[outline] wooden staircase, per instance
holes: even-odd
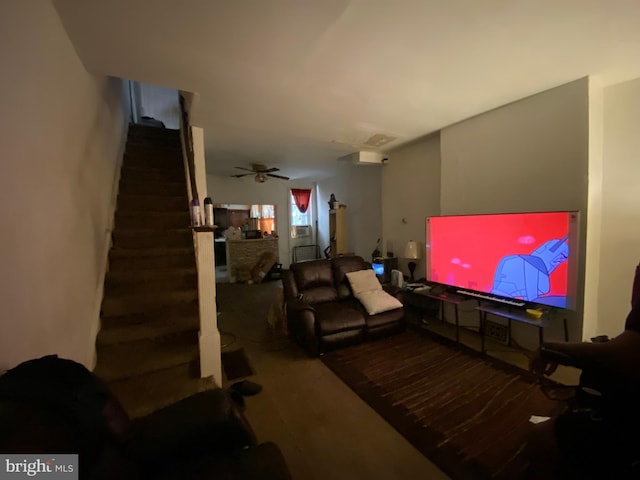
[[[215,387],[212,378],[200,379],[198,336],[199,325],[197,273],[179,131],[131,124],[122,167],[115,221],[101,313],[101,328],[97,340],[97,364],[95,373],[107,383],[132,417],[140,416],[199,391]]]

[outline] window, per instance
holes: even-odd
[[[293,195],[290,190],[290,198],[291,226],[302,226],[311,224],[311,215],[310,211],[311,209],[309,207],[305,213],[301,213],[296,205],[295,200]]]
[[[269,234],[273,231],[275,231],[275,207],[272,205],[252,205],[250,212],[251,219],[253,220],[253,228]]]

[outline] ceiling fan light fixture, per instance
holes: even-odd
[[[267,168],[265,165],[259,164],[252,164],[250,168],[243,167],[237,166],[233,168],[238,169],[255,174],[254,181],[257,183],[265,183],[268,177],[276,178],[284,180],[288,180],[291,178],[286,176],[280,175],[273,173],[279,171],[280,169],[276,167]],[[240,174],[232,175],[232,177],[239,178],[252,174],[250,173],[244,173]]]

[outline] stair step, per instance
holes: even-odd
[[[107,385],[120,402],[131,419],[138,418],[200,392],[217,388],[212,377],[199,378],[199,360],[189,363],[131,378],[108,382]]]
[[[177,129],[173,129],[154,127],[146,125],[134,124],[130,124],[128,130],[128,138],[138,138],[161,139],[171,139],[180,141],[180,131]]]
[[[165,170],[175,172],[184,172],[184,164],[181,156],[175,155],[168,157],[160,155],[156,152],[150,151],[149,152],[137,153],[133,154],[126,152],[123,158],[123,165],[141,168],[153,168],[159,170]]]
[[[110,252],[110,259],[125,258],[129,259],[133,258],[152,257],[174,256],[181,255],[194,255],[194,250],[193,245],[189,247],[165,248],[148,248],[143,250],[139,249],[125,249],[113,248]]]
[[[196,313],[190,316],[184,317],[163,318],[152,322],[148,322],[140,324],[119,325],[108,327],[103,327],[100,331],[97,338],[97,345],[102,346],[112,345],[133,342],[147,339],[151,339],[188,332],[198,332],[200,326],[199,317]]]
[[[188,211],[188,198],[186,193],[174,196],[164,195],[159,195],[141,194],[120,192],[117,202],[117,211],[159,211],[163,212],[174,211]]]
[[[124,249],[112,248],[109,255],[109,272],[125,272],[177,268],[175,269],[195,268],[195,252],[193,246],[186,248],[175,248],[171,249],[163,248],[131,249]]]
[[[168,229],[163,231],[149,230],[128,230],[124,231],[114,230],[112,236],[114,248],[131,249],[156,248],[186,248],[193,247],[193,237],[191,229]]]
[[[155,138],[136,135],[132,135],[127,137],[127,149],[131,147],[138,148],[136,147],[148,148],[150,147],[160,149],[182,152],[182,146],[180,137],[168,137],[170,138],[159,137]]]
[[[102,328],[115,328],[120,326],[129,325],[140,324],[159,321],[166,319],[177,318],[183,318],[199,314],[199,303],[195,299],[194,301],[177,303],[163,306],[155,306],[144,312],[111,316],[102,314],[101,319]]]
[[[131,136],[127,138],[127,143],[125,147],[125,153],[133,151],[144,151],[155,150],[159,152],[163,152],[182,155],[182,147],[180,139],[165,139],[159,138],[159,139]]]
[[[156,137],[142,134],[130,133],[127,137],[127,143],[126,147],[133,146],[164,148],[176,149],[181,148],[181,140],[179,136],[174,138],[159,136]]]
[[[197,271],[195,267],[182,269],[127,270],[121,271],[115,270],[111,270],[107,273],[105,281],[105,298],[137,294],[167,292],[190,290],[197,290],[198,284]]]
[[[97,350],[97,363],[94,373],[106,382],[110,382],[169,368],[199,360],[199,353],[198,336],[197,332],[187,332],[185,333],[153,339],[147,339],[123,344],[99,346]]]
[[[179,148],[158,146],[150,143],[149,145],[141,145],[143,144],[134,145],[128,144],[124,152],[124,160],[123,164],[128,165],[127,159],[131,160],[144,159],[158,160],[159,164],[154,166],[153,162],[147,166],[154,168],[165,169],[168,163],[175,168],[183,168],[184,164],[182,151]]]
[[[161,308],[169,305],[192,302],[198,299],[198,293],[197,289],[189,288],[188,289],[166,292],[159,292],[137,293],[104,297],[102,304],[102,316],[109,317],[127,315],[147,312],[157,308]]]
[[[146,181],[142,182],[138,181],[130,181],[122,179],[119,185],[119,192],[126,194],[150,194],[160,196],[176,196],[187,195],[187,187],[185,181],[174,181],[170,182],[160,181]]]
[[[183,169],[167,169],[130,165],[123,165],[121,172],[121,179],[127,181],[174,181],[184,183],[186,183],[185,174]]]
[[[187,210],[180,212],[137,212],[117,211],[115,217],[115,228],[120,230],[143,229],[158,229],[189,228],[192,221]]]

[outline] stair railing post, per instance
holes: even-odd
[[[217,316],[215,274],[214,241],[213,228],[198,227],[193,229],[193,236],[195,251],[198,282],[198,293],[200,326],[199,337],[200,365],[200,374],[201,378],[213,376],[215,384],[221,387],[223,383],[222,372],[220,334],[217,325]],[[183,95],[181,93],[180,97],[181,119],[181,135],[185,160],[185,171],[190,198],[198,201],[200,194],[206,197],[207,193],[203,130],[199,127],[191,127]]]

